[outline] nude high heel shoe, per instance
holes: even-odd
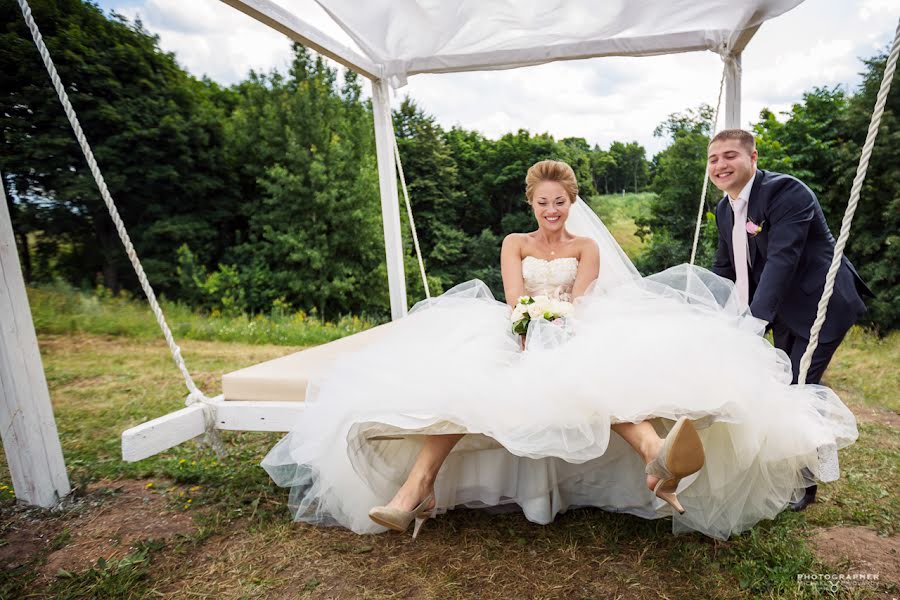
[[[435,516],[438,507],[428,508],[429,503],[434,500],[434,492],[431,492],[420,504],[411,511],[403,511],[399,509],[382,506],[372,508],[369,512],[370,519],[376,523],[393,530],[402,532],[406,530],[411,522],[415,521],[412,537],[416,538],[423,524],[427,519]]]
[[[682,515],[685,511],[676,496],[677,485],[681,479],[700,470],[704,464],[704,452],[701,440],[691,422],[687,417],[680,417],[665,439],[663,444],[656,458],[647,465],[645,470],[646,474],[661,478],[653,490],[655,495],[669,504]]]

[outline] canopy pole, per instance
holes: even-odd
[[[389,85],[385,79],[372,80],[372,99],[375,133],[376,149],[388,276],[392,321],[407,315],[407,294],[404,269],[398,190],[397,186],[394,147],[395,143],[389,97]]]
[[[369,79],[374,80],[381,77],[382,67],[371,60],[332,38],[274,2],[270,0],[220,0],[224,3],[260,22],[284,34],[292,40],[310,48]]]
[[[738,52],[725,57],[725,87],[726,91],[725,112],[725,129],[741,128],[741,77],[742,73],[741,60],[741,53]]]
[[[67,474],[27,296],[1,176],[0,177],[0,312],[3,316],[0,328],[0,431],[16,498],[28,504],[48,508],[55,506],[71,489]]]

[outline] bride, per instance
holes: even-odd
[[[420,302],[384,336],[366,348],[343,356],[307,390],[307,408],[295,428],[270,451],[261,464],[279,485],[291,488],[289,504],[296,520],[347,527],[358,533],[405,529],[415,520],[414,537],[425,520],[456,506],[482,507],[516,503],[531,522],[546,523],[570,507],[591,506],[653,519],[673,515],[673,532],[696,530],[722,540],[778,513],[815,478],[826,482],[838,477],[836,450],[857,439],[855,418],[830,389],[820,386],[792,386],[789,360],[762,337],[763,323],[750,315],[733,294],[733,284],[703,269],[683,265],[643,279],[594,213],[578,198],[575,174],[566,163],[546,160],[531,166],[526,177],[526,198],[537,222],[537,231],[507,236],[500,255],[506,304],[496,301],[482,281],[468,281],[433,299]],[[523,345],[512,331],[511,312],[520,296],[543,294],[572,297],[576,306],[563,325],[538,318],[530,321]]]

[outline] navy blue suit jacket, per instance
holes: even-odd
[[[799,180],[788,175],[758,170],[750,194],[747,219],[762,226],[762,231],[754,237],[748,237],[750,310],[754,316],[772,323],[780,323],[802,338],[808,339],[834,252],[835,243],[815,194]],[[872,295],[848,259],[844,257],[838,273],[820,338],[824,343],[840,338],[859,318],[866,309],[860,294]],[[734,216],[726,194],[717,205],[716,214],[719,239],[713,272],[732,281],[736,279],[731,238]]]

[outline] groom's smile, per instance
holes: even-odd
[[[736,139],[716,140],[710,144],[708,150],[708,175],[716,187],[733,198],[737,196],[756,171],[757,159],[757,151],[753,148],[748,148]]]

